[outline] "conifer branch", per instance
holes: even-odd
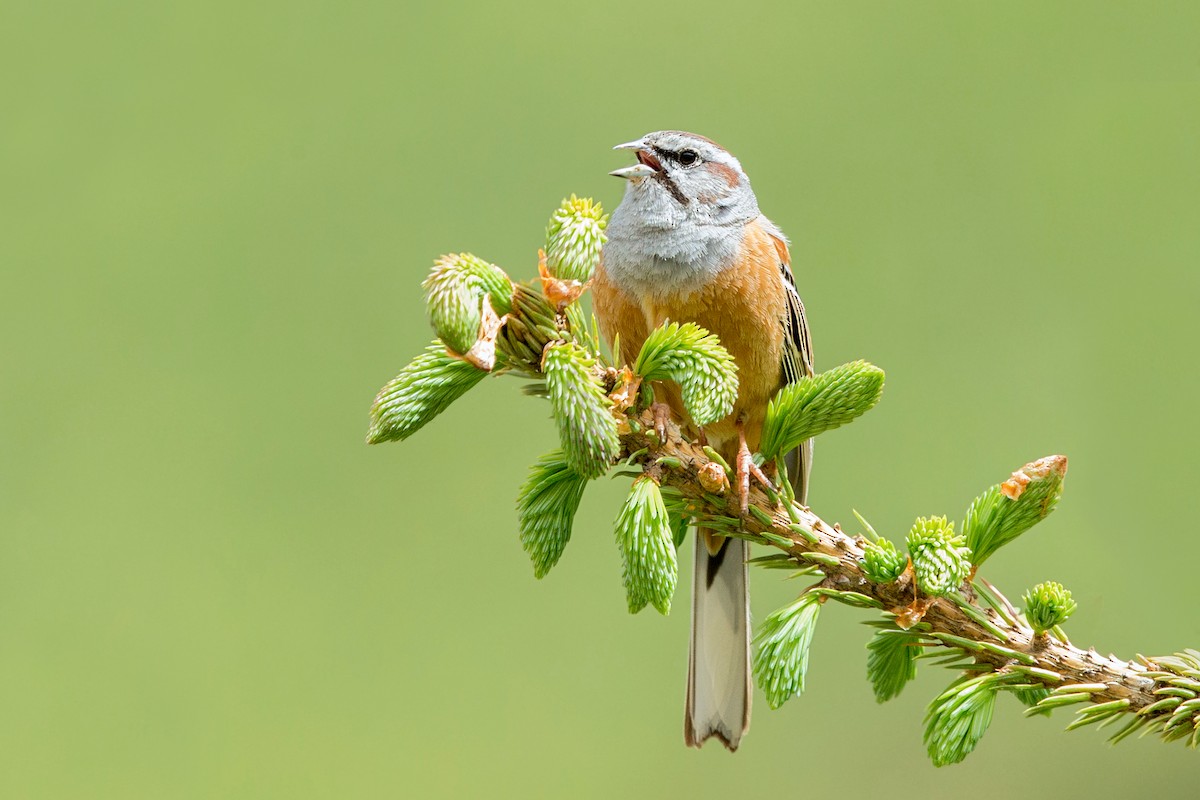
[[[1068,641],[1038,631],[1018,617],[1007,621],[995,609],[979,609],[966,597],[937,596],[919,588],[911,566],[892,581],[874,580],[863,567],[871,543],[862,536],[851,537],[806,507],[777,502],[758,486],[751,490],[751,514],[739,521],[733,494],[715,495],[707,490],[702,476],[715,464],[701,447],[687,440],[676,425],[668,425],[666,441],[659,442],[648,411],[621,438],[623,454],[636,453],[646,472],[663,485],[674,487],[689,502],[689,510],[708,527],[716,523],[727,533],[783,552],[799,568],[817,561],[824,576],[819,586],[875,600],[899,631],[907,631],[930,646],[968,655],[975,666],[1019,680],[1019,688],[1043,687],[1051,699],[1067,697],[1098,710],[1081,716],[1084,724],[1122,714],[1138,727],[1165,733],[1185,732],[1195,747],[1200,716],[1200,653],[1190,650],[1173,657],[1128,661],[1077,647]],[[1023,467],[1018,474],[1042,469],[1048,461],[1065,474],[1066,458],[1057,455]],[[1045,702],[1030,709],[1044,712],[1066,702]],[[1176,718],[1181,712],[1195,712],[1186,719]]]
[[[803,441],[853,421],[880,401],[884,372],[862,360],[804,379],[780,391],[770,403],[758,459],[776,465],[775,483],[753,484],[744,516],[730,487],[730,467],[716,451],[693,440],[673,421],[663,429],[647,406],[649,381],[675,381],[694,425],[728,415],[737,394],[736,365],[714,335],[692,323],[667,325],[649,334],[640,354],[615,365],[601,352],[594,319],[590,325],[578,303],[599,258],[607,218],[597,204],[571,196],[552,216],[539,262],[541,289],[512,282],[500,268],[466,253],[439,259],[425,284],[427,307],[439,339],[382,389],[372,408],[368,443],[404,440],[488,375],[512,374],[535,379],[526,392],[548,398],[563,445],[534,465],[517,499],[520,539],[540,579],[559,561],[570,539],[573,517],[589,481],[621,463],[636,479],[613,528],[624,566],[622,578],[630,612],[652,605],[665,615],[670,609],[678,569],[675,551],[692,525],[776,549],[751,563],[818,578],[796,601],[768,616],[756,636],[755,677],[774,708],[804,690],[809,649],[822,604],[830,600],[884,613],[868,646],[867,673],[880,703],[896,696],[915,675],[919,664],[932,658],[962,674],[929,705],[924,738],[936,766],[962,761],[986,732],[998,694],[1007,691],[1037,716],[1062,706],[1077,706],[1077,716],[1067,729],[1122,721],[1112,742],[1140,731],[1200,747],[1200,651],[1128,661],[1073,646],[1061,629],[1077,606],[1069,591],[1055,581],[1040,584],[1024,594],[1025,614],[976,572],[986,560],[1048,516],[1061,498],[1067,460],[1055,455],[1029,463],[973,500],[958,531],[947,517],[918,518],[906,538],[907,555],[861,520],[869,536],[851,536],[794,501],[782,455]]]

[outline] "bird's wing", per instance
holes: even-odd
[[[793,274],[790,265],[790,254],[787,240],[777,226],[764,219],[764,227],[774,243],[778,256],[782,283],[787,296],[786,315],[782,322],[785,330],[782,364],[783,384],[789,384],[814,374],[814,362],[810,336],[803,303],[796,288]],[[806,503],[813,452],[813,442],[811,438],[784,457],[798,502]]]

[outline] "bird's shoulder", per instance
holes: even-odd
[[[789,240],[780,227],[764,215],[761,215],[746,225],[745,242],[750,246],[756,246],[762,249],[765,255],[774,259],[776,264],[790,266],[791,260],[789,245]]]

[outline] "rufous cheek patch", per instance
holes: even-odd
[[[736,170],[726,165],[717,163],[710,163],[706,165],[708,170],[715,175],[725,180],[730,188],[736,187],[739,182],[739,177]]]

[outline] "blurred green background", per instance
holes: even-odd
[[[863,356],[889,370],[879,409],[818,444],[812,503],[826,518],[850,523],[852,507],[898,538],[916,514],[961,513],[974,494],[1032,458],[1061,451],[1072,458],[1066,498],[1053,518],[990,562],[986,573],[1014,596],[1041,579],[1061,579],[1080,601],[1072,638],[1127,657],[1200,644],[1194,571],[1200,540],[1194,530],[1200,279],[1200,13],[1194,3],[522,3],[9,3],[2,12],[0,162],[3,366],[0,375],[0,796],[12,798],[814,796],[1012,797],[1016,794],[1193,797],[1200,755],[1145,738],[1111,750],[1096,731],[1062,734],[1067,715],[1029,721],[1005,701],[980,749],[961,766],[934,771],[920,741],[923,704],[952,677],[928,668],[897,702],[877,707],[864,680],[866,613],[830,607],[816,638],[808,695],[773,713],[761,702],[742,752],[685,750],[681,741],[687,629],[686,601],[669,617],[626,614],[610,526],[625,483],[600,480],[586,496],[565,561],[538,583],[516,539],[513,500],[526,466],[556,441],[544,404],[521,397],[515,380],[489,381],[405,445],[363,446],[373,393],[429,340],[418,284],[437,254],[467,249],[531,277],[547,214],[571,191],[616,204],[623,186],[605,174],[629,160],[609,147],[654,129],[683,127],[718,139],[742,159],[765,211],[788,233],[822,368]],[[763,571],[753,576],[758,617],[798,590]]]

